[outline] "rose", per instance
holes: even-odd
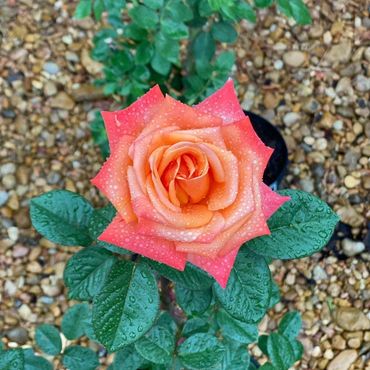
[[[158,85],[126,109],[114,112],[102,112],[109,140],[111,155],[92,182],[105,194],[117,210],[117,215],[98,239],[116,245],[183,271],[187,261],[205,270],[217,280],[221,286],[225,287],[236,256],[241,244],[253,238],[270,233],[265,220],[289,198],[276,194],[262,182],[263,173],[273,150],[265,146],[255,133],[249,119],[244,114],[238,102],[231,79],[222,88],[198,105],[190,107],[162,94]]]

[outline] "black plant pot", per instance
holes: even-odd
[[[264,183],[270,186],[273,190],[277,190],[282,179],[283,179],[288,163],[288,150],[284,139],[277,128],[267,120],[256,114],[248,111],[243,111],[250,119],[255,131],[262,141],[268,146],[274,149],[274,151],[269,161],[263,177]]]

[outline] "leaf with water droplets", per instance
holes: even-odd
[[[220,370],[245,370],[249,369],[250,360],[250,356],[246,347],[234,342],[228,342],[225,347],[226,349],[223,360],[221,365]]]
[[[267,351],[268,355],[271,360],[272,364],[278,369],[289,369],[293,365],[295,361],[295,357],[293,349],[289,341],[285,336],[276,333],[272,333],[268,336],[267,343]]]
[[[95,370],[99,366],[99,362],[98,355],[94,351],[89,348],[84,347],[77,345],[73,345],[75,346],[70,346],[66,348],[63,354],[63,365],[69,370]]]
[[[130,261],[119,261],[113,267],[100,293],[94,298],[93,305],[93,322],[94,330],[99,341],[110,351],[115,351],[127,345],[136,341],[146,333],[152,326],[157,316],[159,308],[159,298],[156,280],[148,267],[144,264],[136,264]]]
[[[197,317],[195,317],[186,321],[183,327],[182,332],[182,336],[187,337],[188,337],[196,333],[203,333],[208,332],[209,328],[209,323],[206,319]]]
[[[213,335],[202,333],[197,333],[185,340],[178,348],[178,354],[183,364],[187,368],[196,370],[213,368],[217,364],[221,363],[224,355],[225,349],[219,340]]]
[[[63,333],[67,339],[71,340],[76,339],[80,337],[85,334],[86,320],[88,320],[89,316],[90,309],[88,304],[84,303],[82,304],[76,304],[68,309],[65,313],[62,320],[61,328]]]
[[[244,344],[248,344],[256,341],[258,336],[258,330],[256,324],[249,324],[236,319],[231,316],[223,310],[219,310],[217,314],[217,322],[220,327],[223,336],[230,339]]]
[[[148,364],[147,360],[144,359],[136,350],[133,344],[131,344],[116,352],[115,357],[113,363],[109,369],[110,370],[135,370],[145,368]]]
[[[20,349],[10,349],[12,350],[0,351],[0,369],[3,370],[24,370],[24,354],[22,350]]]
[[[239,253],[230,276],[226,289],[221,288],[219,284],[214,284],[214,290],[217,297],[225,310],[232,316],[241,321],[249,323],[257,322],[263,317],[270,302],[271,280],[270,270],[263,257],[256,254],[249,250],[244,250]]]
[[[310,194],[299,190],[285,190],[278,192],[282,195],[290,196],[291,200],[287,202],[282,206],[272,216],[267,222],[272,234],[253,239],[245,244],[244,249],[251,249],[255,252],[261,255],[278,259],[292,259],[306,257],[321,250],[329,240],[339,219],[338,217],[325,202]]]
[[[116,214],[115,208],[110,204],[105,207],[97,209],[94,209],[89,221],[88,227],[90,234],[93,239],[97,239],[103,232],[111,222]],[[101,241],[97,241],[95,245],[106,249],[114,253],[125,255],[129,255],[131,253],[123,248],[122,248],[106,242]]]
[[[191,290],[184,287],[180,285],[176,285],[175,289],[177,302],[180,307],[184,310],[187,315],[197,315],[201,314],[207,310],[211,303],[213,295],[211,289],[203,290]]]
[[[189,263],[186,264],[184,271],[180,271],[170,267],[166,265],[149,259],[145,259],[146,263],[160,274],[164,276],[170,280],[187,288],[193,290],[200,290],[207,289],[211,287],[214,281],[209,275],[195,266]]]
[[[95,295],[99,293],[105,282],[105,281],[109,274],[113,265],[117,259],[109,252],[101,248],[95,246],[93,247],[89,247],[81,250],[69,259],[64,272],[64,280],[66,285],[69,289],[68,295],[70,299],[87,300],[91,300]]]
[[[30,203],[30,213],[32,224],[37,231],[51,241],[57,243],[68,246],[77,246],[75,245],[87,246],[91,244],[92,240],[89,233],[88,226],[89,219],[93,211],[92,207],[88,201],[78,194],[64,190],[54,190],[32,199]]]
[[[135,344],[135,348],[141,356],[151,362],[158,364],[166,364],[170,362],[172,358],[175,346],[175,340],[174,335],[170,333],[167,329],[159,326],[155,326],[143,337],[138,340]]]
[[[271,282],[271,290],[270,299],[269,303],[268,308],[271,308],[277,304],[280,300],[281,299],[280,294],[280,289],[276,282],[272,279]]]
[[[297,311],[292,311],[286,313],[281,320],[279,324],[278,330],[279,334],[281,334],[290,339],[296,338],[298,335],[302,325],[302,321],[300,313]]]

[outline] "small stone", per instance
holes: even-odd
[[[18,240],[19,234],[19,229],[17,227],[13,226],[11,228],[10,226],[7,230],[8,235],[10,240],[14,241],[14,242]]]
[[[324,30],[323,26],[319,24],[315,24],[310,27],[308,32],[310,37],[313,38],[320,38],[323,34]]]
[[[340,307],[335,310],[333,317],[337,325],[343,329],[350,332],[355,331],[370,330],[370,320],[360,309],[353,307]]]
[[[6,163],[0,167],[0,175],[4,176],[5,175],[10,174],[14,174],[16,170],[16,167],[14,163]]]
[[[48,97],[51,96],[55,95],[57,93],[57,89],[56,85],[52,82],[51,81],[47,81],[44,86],[44,95]]]
[[[333,39],[331,34],[330,31],[326,31],[323,36],[323,40],[324,44],[329,45],[332,43],[332,39]]]
[[[30,316],[32,315],[32,312],[30,308],[27,304],[22,304],[18,310],[20,317],[24,320],[28,321]]]
[[[290,112],[286,114],[285,114],[283,118],[283,123],[289,127],[293,125],[298,122],[301,118],[300,114],[295,112]]]
[[[95,85],[89,84],[83,84],[77,88],[72,90],[72,96],[76,102],[89,101],[93,101],[98,100],[104,98],[105,94],[104,96],[103,88],[94,86]]]
[[[365,250],[365,246],[363,242],[358,241],[354,241],[347,238],[344,238],[341,243],[343,252],[346,256],[351,257],[361,253]]]
[[[370,62],[370,46],[366,48],[364,52],[364,56],[366,60]]]
[[[357,91],[364,92],[370,91],[370,78],[366,77],[363,75],[357,75],[354,81],[354,85]]]
[[[29,249],[24,246],[18,244],[16,245],[15,245],[13,249],[12,254],[14,258],[20,258],[25,256],[29,253]]]
[[[312,193],[314,190],[314,183],[312,179],[310,178],[304,178],[299,181],[300,187],[306,192]]]
[[[9,194],[5,191],[0,191],[0,207],[1,207],[6,204],[9,198]]]
[[[83,49],[81,55],[81,62],[84,67],[90,74],[95,75],[101,73],[103,66],[102,64],[98,62],[93,60],[90,56],[90,52],[86,49]]]
[[[55,63],[53,62],[46,62],[43,67],[44,71],[51,75],[53,75],[57,74],[60,70],[59,66]]]
[[[41,247],[35,247],[33,248],[32,248],[30,253],[29,258],[30,261],[34,261],[41,255],[42,249]]]
[[[51,98],[50,102],[50,106],[53,108],[72,110],[75,104],[74,100],[67,94],[64,92],[59,92],[55,97]]]
[[[357,359],[358,355],[356,350],[347,350],[340,352],[329,364],[326,370],[349,370],[351,366],[355,361]]]
[[[274,67],[276,70],[280,70],[282,69],[284,65],[283,61],[279,59],[280,60],[276,60],[274,63]]]
[[[42,272],[42,268],[40,264],[36,261],[31,261],[27,266],[27,271],[33,273],[40,273]]]
[[[319,102],[315,99],[311,97],[304,102],[304,103],[302,108],[305,112],[313,114],[317,112],[320,108],[321,106]]]
[[[3,176],[2,182],[5,188],[5,189],[9,190],[14,188],[16,184],[16,179],[14,175],[10,174]]]
[[[17,286],[10,280],[6,280],[4,287],[4,289],[5,293],[9,296],[14,296],[16,294],[17,290]]]
[[[361,346],[362,342],[361,338],[357,337],[353,338],[350,338],[348,341],[348,346],[351,348],[355,349],[359,349]]]
[[[346,343],[345,339],[341,336],[339,335],[335,335],[332,340],[332,346],[334,349],[343,350],[346,348]]]
[[[345,63],[349,61],[352,55],[352,45],[350,41],[345,41],[331,47],[331,48],[325,56],[325,60],[331,63],[339,62],[340,63]]]
[[[10,341],[15,342],[21,345],[24,345],[28,340],[28,333],[26,329],[21,327],[17,327],[8,331],[6,334],[7,337]]]
[[[324,358],[330,360],[334,358],[334,354],[332,350],[331,349],[327,349],[324,353]]]
[[[344,178],[344,182],[345,186],[349,189],[356,188],[359,184],[360,186],[361,180],[354,177],[350,175],[349,175]]]
[[[56,285],[41,285],[42,291],[43,291],[45,295],[52,297],[58,296],[61,292],[61,290],[60,286]]]
[[[16,114],[14,110],[10,109],[3,109],[1,112],[1,113],[4,118],[13,119],[16,117]]]
[[[295,51],[291,51],[287,52],[283,55],[283,59],[285,63],[286,64],[292,67],[299,67],[304,64],[304,63],[306,60],[306,54],[303,52],[293,50]]]
[[[314,280],[319,281],[326,280],[328,277],[325,271],[320,265],[316,265],[314,269],[313,270],[313,276]]]

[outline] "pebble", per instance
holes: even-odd
[[[0,175],[2,176],[10,174],[14,174],[16,170],[16,167],[14,163],[6,163],[0,167]]]
[[[301,118],[301,116],[299,113],[293,112],[288,112],[290,113],[286,113],[283,118],[283,122],[289,127],[293,125],[298,122]]]
[[[333,317],[336,323],[339,326],[343,329],[351,332],[353,331],[370,330],[370,320],[360,309],[353,307],[340,307],[335,310]]]
[[[59,73],[60,69],[58,65],[56,63],[52,62],[46,62],[43,67],[44,71],[51,75],[55,75],[55,74]]]
[[[14,258],[20,258],[26,256],[29,252],[29,248],[26,247],[18,244],[16,245],[15,245],[13,249],[12,254]]]
[[[94,60],[90,57],[90,53],[87,49],[83,49],[82,53],[81,54],[81,62],[84,67],[89,73],[93,75],[97,75],[101,73],[103,66],[102,64]]]
[[[5,204],[6,204],[9,198],[9,193],[5,191],[0,191],[0,207],[1,207]]]
[[[325,58],[329,63],[333,63],[337,62],[341,63],[345,63],[349,61],[352,55],[352,43],[349,41],[344,41],[340,43],[332,46],[325,56]]]
[[[354,83],[355,87],[358,91],[363,92],[365,92],[370,91],[370,78],[366,77],[363,75],[359,75],[355,77]]]
[[[71,110],[74,108],[75,104],[74,100],[66,93],[64,92],[59,92],[56,96],[51,98],[50,102],[50,106],[53,108]]]
[[[349,175],[344,178],[344,183],[346,187],[350,189],[355,188],[360,185],[361,181],[361,180],[354,177],[350,175]]]
[[[279,59],[278,61],[277,59],[274,63],[274,68],[277,70],[281,70],[284,66],[284,65],[283,61]]]
[[[26,329],[21,327],[16,327],[16,328],[9,330],[6,334],[7,337],[10,341],[18,343],[20,345],[24,345],[28,340],[28,333]]]
[[[355,361],[357,359],[358,355],[356,350],[347,350],[340,352],[329,364],[326,370],[349,370],[351,366]]]
[[[5,293],[9,296],[14,296],[16,294],[17,290],[17,286],[10,280],[6,280],[5,282],[4,289]]]
[[[313,270],[313,277],[316,281],[320,281],[325,280],[328,278],[327,274],[323,268],[321,266],[317,265],[316,265]]]
[[[56,83],[50,82],[52,81],[47,81],[44,86],[44,88],[43,90],[46,97],[47,95],[47,97],[55,95],[57,92],[57,88],[55,84]]]
[[[332,348],[340,350],[344,350],[346,347],[346,342],[344,338],[340,335],[335,335],[332,340]]]
[[[306,60],[306,55],[304,52],[298,51],[288,51],[290,52],[286,52],[283,56],[284,63],[292,67],[299,67],[303,65]]]
[[[18,240],[19,234],[19,229],[17,227],[13,226],[11,228],[10,226],[7,230],[8,235],[10,240],[14,241],[14,242]]]
[[[4,185],[5,189],[9,190],[14,188],[16,184],[16,179],[14,175],[10,174],[6,175],[2,178],[2,184]]]
[[[347,238],[344,238],[341,243],[343,252],[346,256],[351,257],[361,253],[365,250],[365,246],[363,242],[358,241],[354,241]]]

